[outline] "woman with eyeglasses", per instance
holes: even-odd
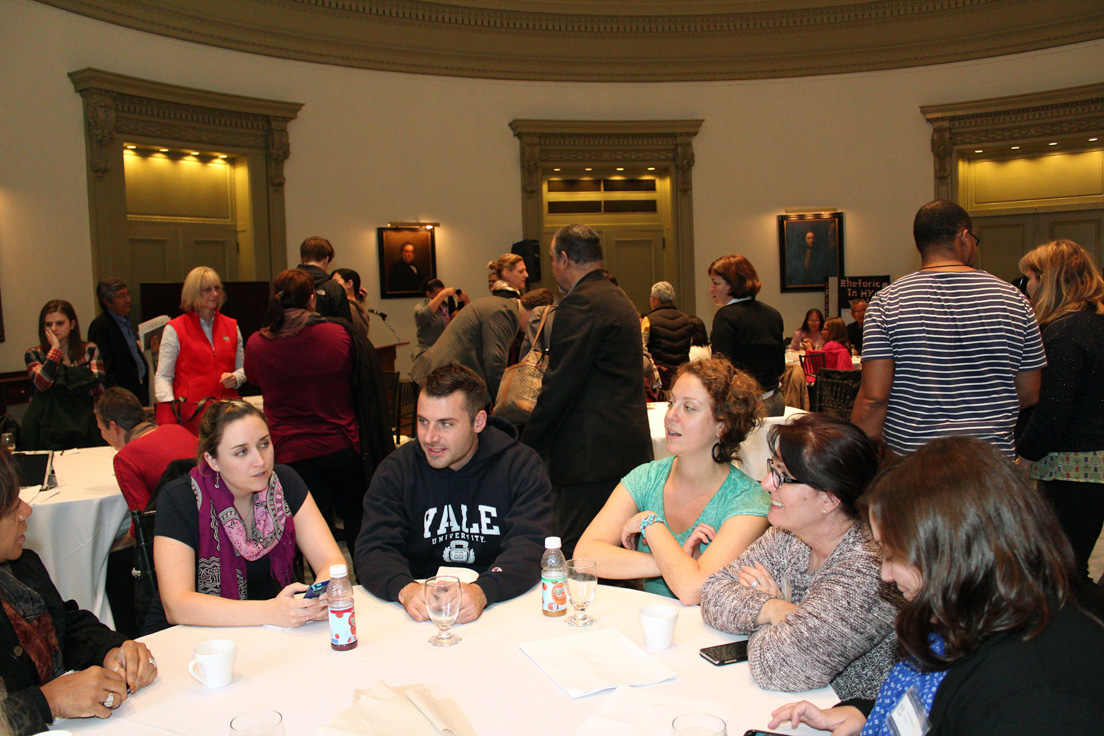
[[[237,321],[220,313],[226,297],[220,277],[211,267],[199,266],[189,272],[182,286],[180,309],[184,311],[165,326],[162,335],[154,384],[157,424],[180,424],[197,435],[204,410],[212,400],[239,397],[236,389],[246,381],[243,369],[244,345]]]
[[[884,555],[881,577],[897,586],[907,600],[895,624],[904,659],[890,672],[873,703],[856,700],[823,710],[804,700],[775,709],[769,729],[785,722],[796,728],[802,722],[839,736],[893,736],[910,733],[944,736],[1010,735],[1021,736],[1096,736],[1104,723],[1104,628],[1099,587],[1075,582],[1071,551],[1055,518],[1036,488],[989,442],[962,436],[935,439],[879,476],[863,499],[863,512]]]
[[[878,469],[878,450],[860,429],[842,419],[824,414],[805,414],[790,423],[770,428],[770,471],[762,483],[772,499],[768,520],[773,526],[729,566],[711,576],[702,589],[701,616],[711,626],[733,634],[748,634],[751,675],[759,686],[769,690],[802,691],[831,685],[840,698],[872,698],[898,658],[893,623],[902,598],[879,578],[882,557],[867,525],[860,520],[857,503]]]
[[[684,363],[676,375],[664,421],[667,448],[672,456],[639,466],[624,477],[584,533],[575,550],[576,557],[596,560],[603,579],[644,579],[645,591],[678,598],[683,604],[694,605],[700,601],[701,587],[709,575],[734,559],[766,530],[767,497],[751,478],[730,463],[737,449],[759,421],[761,391],[758,382],[723,358]]]

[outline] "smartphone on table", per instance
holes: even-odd
[[[748,643],[744,640],[720,645],[702,648],[699,654],[708,661],[715,665],[720,666],[732,663],[742,662],[748,660],[748,653],[747,649]]]

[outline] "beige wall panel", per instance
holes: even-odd
[[[978,161],[971,166],[974,183],[974,200],[977,205],[1009,204],[1035,200],[1052,200],[1066,198],[1104,196],[1104,152],[1093,151],[1082,153],[1000,161]]]
[[[791,208],[831,206],[846,213],[846,270],[853,274],[907,273],[919,265],[910,230],[916,209],[932,197],[931,129],[919,106],[1099,83],[1104,61],[1104,40],[980,61],[902,70],[748,82],[640,84],[527,83],[398,74],[324,66],[204,47],[113,26],[27,0],[0,1],[0,28],[19,29],[0,44],[0,130],[0,283],[8,341],[0,344],[0,371],[23,370],[23,351],[34,342],[37,312],[49,298],[70,298],[85,324],[96,312],[93,292],[83,111],[67,72],[89,66],[176,85],[305,103],[300,116],[289,125],[291,152],[285,165],[288,262],[298,263],[298,243],[315,233],[327,237],[338,251],[334,266],[359,270],[371,305],[391,315],[388,322],[406,340],[414,340],[413,299],[380,301],[375,228],[397,220],[437,221],[437,264],[441,278],[474,294],[485,294],[485,264],[519,239],[521,227],[519,146],[507,123],[517,118],[601,120],[705,119],[694,141],[693,198],[697,314],[710,324],[713,314],[704,267],[724,253],[741,252],[755,264],[764,287],[759,299],[781,311],[790,332],[823,297],[812,293],[780,294],[776,216]],[[409,350],[400,351],[399,369],[409,369]]]
[[[130,217],[182,218],[229,222],[234,216],[233,195],[234,169],[229,165],[219,162],[206,163],[188,158],[175,160],[160,155],[142,156],[128,153],[124,155],[126,178],[127,212]]]
[[[975,223],[976,231],[982,242],[977,266],[1006,280],[1013,280],[1020,275],[1018,263],[1023,254],[1034,246],[1035,221],[1033,215],[996,218],[976,218]],[[997,222],[987,222],[993,220]]]

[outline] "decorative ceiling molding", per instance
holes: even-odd
[[[837,0],[741,0],[690,2],[630,0],[601,3],[537,0],[223,0],[37,0],[42,3],[115,24],[174,38],[258,54],[334,65],[433,75],[529,80],[639,82],[747,79],[827,74],[917,66],[997,56],[1104,38],[1104,5],[1098,0],[888,0],[841,2]]]
[[[936,197],[952,199],[956,186],[954,177],[957,154],[963,149],[982,144],[1026,144],[1045,139],[1060,139],[1089,134],[1104,135],[1104,84],[1094,84],[1045,92],[938,105],[922,106],[921,111],[932,126],[932,148],[935,166]]]

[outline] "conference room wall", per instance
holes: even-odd
[[[210,48],[117,27],[24,0],[0,0],[0,26],[8,30],[0,55],[0,284],[7,341],[0,345],[0,372],[21,369],[24,349],[35,341],[35,320],[42,302],[59,296],[73,301],[85,327],[94,315],[81,102],[65,74],[86,66],[174,84],[306,104],[290,128],[291,156],[285,164],[289,263],[297,262],[297,243],[314,233],[328,237],[339,253],[336,265],[359,270],[372,305],[392,315],[389,320],[404,340],[413,340],[412,300],[379,300],[375,228],[395,220],[437,220],[437,267],[444,282],[483,296],[486,263],[520,237],[520,186],[517,142],[506,125],[514,118],[651,119],[701,118],[705,121],[695,142],[694,199],[698,314],[708,322],[713,318],[703,270],[714,257],[738,250],[755,262],[764,283],[763,300],[780,308],[790,330],[820,298],[814,294],[780,294],[775,216],[787,208],[830,206],[846,213],[846,271],[852,274],[904,273],[918,265],[909,230],[915,209],[933,195],[930,130],[918,106],[1097,83],[1104,58],[1104,41],[987,60],[916,69],[785,80],[647,85],[536,83],[445,78],[329,67]],[[373,337],[388,334],[374,323]]]

